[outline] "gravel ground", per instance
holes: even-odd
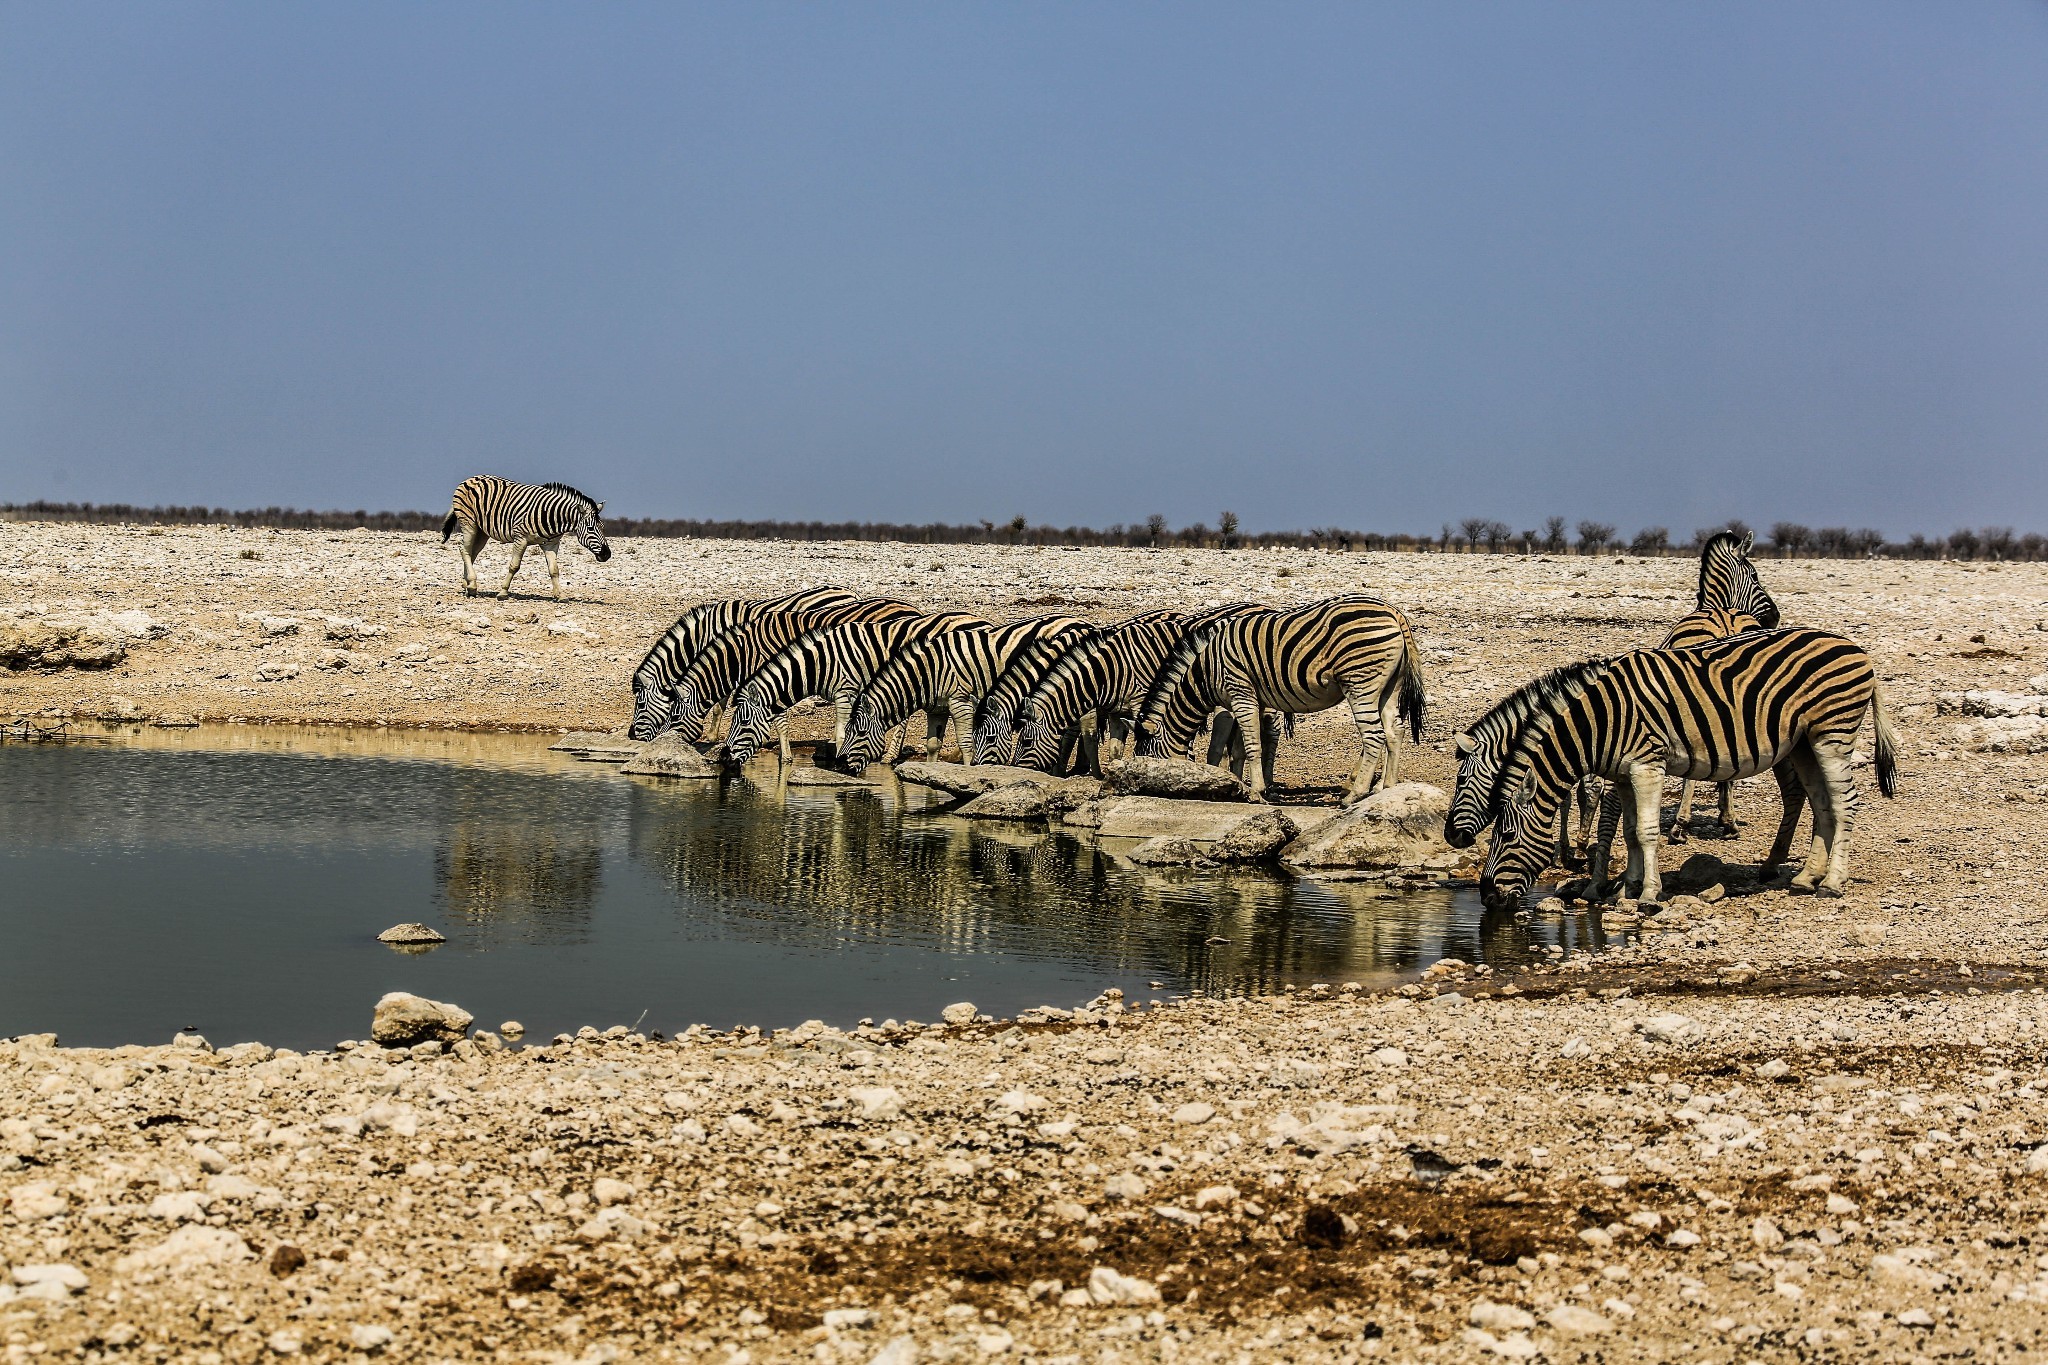
[[[68,1050],[27,1038],[0,1050],[0,1340],[10,1360],[56,1351],[103,1357],[775,1360],[1525,1358],[1981,1358],[2040,1349],[2048,1206],[2039,893],[2048,760],[1952,711],[2018,712],[1944,693],[2044,693],[2048,567],[1762,561],[1787,622],[1843,629],[1870,648],[1904,736],[1900,800],[1865,791],[1848,898],[1824,903],[1759,885],[1752,871],[1776,812],[1769,780],[1738,789],[1739,839],[1698,842],[1687,886],[1726,888],[1617,952],[1508,978],[1450,966],[1392,996],[1333,989],[1259,1001],[1189,1000],[1141,1013],[1101,1000],[1073,1017],[780,1035],[602,1036],[507,1052],[272,1054],[260,1046]],[[121,618],[133,644],[115,668],[0,674],[9,712],[480,727],[610,727],[627,715],[626,676],[648,640],[691,601],[827,582],[1005,617],[1055,607],[1105,619],[1142,607],[1378,589],[1411,612],[1425,640],[1433,720],[1407,775],[1448,783],[1447,736],[1503,688],[1563,661],[1652,641],[1691,604],[1687,561],[631,541],[607,567],[569,558],[571,601],[462,599],[453,554],[429,536],[0,525],[1,624]],[[1343,724],[1319,717],[1282,756],[1281,778],[1299,797],[1325,793],[1349,765]]]

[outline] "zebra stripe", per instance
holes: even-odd
[[[977,707],[973,761],[977,763],[1009,763],[1016,753],[1018,715],[1027,695],[1061,659],[1099,638],[1106,628],[1090,626],[1073,632],[1038,639],[1017,652]]]
[[[1659,649],[1690,648],[1765,627],[1756,617],[1746,612],[1724,607],[1701,607],[1679,620],[1658,645]],[[1679,797],[1670,834],[1673,845],[1689,841],[1694,785],[1689,778],[1681,781]],[[1717,783],[1718,820],[1731,837],[1737,828],[1732,809],[1732,782]]]
[[[1146,736],[1141,752],[1160,754],[1184,749],[1216,703],[1228,705],[1247,748],[1246,778],[1258,796],[1271,781],[1271,760],[1259,720],[1264,709],[1292,715],[1314,713],[1347,701],[1360,734],[1361,751],[1346,793],[1352,802],[1398,780],[1399,744],[1395,715],[1408,722],[1413,739],[1420,741],[1427,699],[1414,634],[1404,614],[1377,596],[1353,593],[1282,611],[1258,611],[1232,616],[1191,635],[1177,647],[1155,679],[1139,721]]]
[[[727,599],[704,603],[689,609],[651,646],[632,674],[635,713],[628,733],[636,742],[650,740],[665,727],[673,687],[706,644],[719,635],[762,614],[781,611],[818,609],[856,601],[854,594],[835,588],[805,589],[769,600]]]
[[[741,685],[735,698],[733,723],[726,740],[726,762],[744,766],[766,742],[781,716],[792,707],[811,698],[832,700],[835,708],[834,750],[842,749],[854,697],[876,671],[909,644],[942,632],[991,625],[983,618],[962,611],[881,621],[858,621],[810,630],[772,657]],[[787,737],[781,743],[787,761]]]
[[[542,548],[558,601],[562,596],[558,551],[562,537],[572,533],[600,564],[612,556],[601,525],[602,503],[564,483],[532,485],[513,482],[489,475],[478,475],[461,482],[452,495],[451,508],[442,526],[444,545],[459,525],[465,533],[459,546],[465,595],[477,595],[476,557],[488,540],[513,544],[511,567],[498,597],[507,597],[527,549],[536,543]]]
[[[1076,617],[1056,616],[1030,619],[998,626],[949,632],[917,643],[879,670],[855,699],[842,756],[845,766],[856,773],[882,754],[883,735],[923,709],[939,734],[941,713],[951,720],[964,757],[971,762],[975,705],[988,693],[1012,659],[1036,640],[1094,629]]]
[[[892,598],[862,598],[818,608],[760,614],[708,642],[671,689],[669,725],[685,741],[695,742],[705,737],[706,723],[712,708],[730,700],[742,682],[779,651],[811,629],[857,621],[877,621],[920,616],[915,607]]]
[[[1252,604],[1238,603],[1192,615],[1160,611],[1132,618],[1069,651],[1052,664],[1018,709],[1023,725],[1016,742],[1017,762],[1051,771],[1061,769],[1069,737],[1093,711],[1098,742],[1134,722],[1153,681],[1177,646],[1194,632],[1229,616],[1259,610]]]
[[[1644,650],[1561,669],[1547,680],[1537,715],[1524,725],[1502,774],[1504,800],[1481,881],[1482,896],[1492,909],[1513,905],[1549,861],[1549,838],[1565,796],[1579,779],[1589,774],[1628,784],[1632,800],[1623,803],[1629,846],[1627,882],[1649,901],[1662,894],[1656,859],[1661,791],[1667,770],[1697,779],[1732,780],[1788,763],[1814,809],[1813,847],[1792,885],[1838,896],[1847,878],[1847,848],[1856,799],[1849,754],[1866,709],[1874,715],[1876,776],[1886,797],[1895,792],[1894,740],[1867,654],[1844,636],[1805,628],[1748,633],[1686,650]],[[1777,846],[1789,850],[1792,829],[1782,822]],[[1794,779],[1780,772],[1781,787]]]
[[[1762,585],[1748,554],[1753,544],[1753,534],[1722,531],[1709,538],[1702,549],[1696,600],[1696,611],[1724,609],[1752,616],[1764,629],[1776,628],[1780,623],[1779,608]]]

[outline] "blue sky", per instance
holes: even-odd
[[[633,515],[1105,523],[1239,513],[1248,528],[1426,529],[1471,514],[1532,526],[1549,512],[1688,531],[1729,516],[1939,532],[1961,523],[2048,527],[2048,6],[1999,0],[1963,4],[1669,3],[710,5],[0,3],[0,498],[435,509],[468,472],[571,480]]]

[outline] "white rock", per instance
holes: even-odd
[[[918,1355],[915,1339],[907,1334],[889,1340],[870,1360],[868,1365],[915,1365]]]
[[[1609,1319],[1591,1310],[1572,1304],[1559,1304],[1547,1313],[1547,1320],[1554,1329],[1568,1335],[1597,1335],[1611,1330],[1612,1324]]]
[[[1777,1080],[1791,1073],[1790,1064],[1782,1058],[1774,1058],[1760,1065],[1757,1069],[1757,1073],[1760,1078],[1768,1080]]]
[[[1009,1091],[991,1102],[991,1107],[996,1110],[1019,1114],[1034,1112],[1049,1106],[1049,1101],[1041,1097],[1019,1089]]]
[[[875,1311],[867,1308],[842,1308],[827,1310],[823,1315],[823,1326],[833,1330],[871,1328],[878,1320]]]
[[[1934,1319],[1927,1309],[1913,1308],[1896,1313],[1895,1319],[1900,1325],[1915,1328],[1931,1328],[1934,1324]]]
[[[15,1266],[11,1273],[14,1284],[25,1287],[52,1285],[66,1294],[82,1291],[88,1286],[88,1277],[76,1267],[65,1263],[44,1263]]]
[[[354,1349],[367,1353],[375,1353],[390,1345],[395,1335],[391,1328],[374,1324],[360,1324],[350,1327],[349,1342]]]
[[[615,1239],[632,1240],[645,1235],[652,1230],[650,1224],[619,1207],[602,1208],[599,1213],[578,1228],[578,1237],[588,1242],[602,1242]]]
[[[280,1329],[270,1334],[266,1342],[268,1349],[274,1353],[281,1355],[294,1355],[301,1351],[303,1344],[302,1338],[298,1334],[284,1329]]]
[[[1147,1191],[1147,1184],[1142,1178],[1133,1173],[1120,1173],[1109,1178],[1104,1184],[1104,1194],[1109,1198],[1133,1201],[1142,1199]]]
[[[1409,1059],[1405,1051],[1397,1047],[1387,1046],[1375,1050],[1371,1055],[1371,1060],[1381,1067],[1394,1068],[1406,1067]]]
[[[1468,1313],[1468,1321],[1474,1326],[1493,1332],[1525,1331],[1535,1326],[1537,1320],[1533,1314],[1519,1307],[1483,1299],[1474,1302]]]
[[[2027,1157],[2024,1166],[2025,1173],[2032,1175],[2048,1174],[2048,1143],[2034,1148]]]
[[[231,1232],[194,1223],[181,1226],[162,1242],[120,1258],[114,1263],[117,1273],[129,1274],[158,1269],[184,1274],[248,1260],[254,1255],[242,1238]]]
[[[24,1221],[42,1220],[59,1216],[68,1211],[69,1201],[48,1183],[36,1182],[15,1187],[8,1195],[8,1207],[16,1217]]]
[[[1691,1042],[1705,1035],[1705,1030],[1697,1021],[1688,1016],[1675,1013],[1663,1013],[1637,1023],[1637,1030],[1644,1036],[1654,1041],[1675,1044]]]
[[[1206,1187],[1198,1191],[1194,1199],[1194,1206],[1199,1211],[1215,1207],[1226,1207],[1237,1202],[1241,1196],[1238,1189],[1231,1185],[1215,1185]]]
[[[455,1005],[430,1000],[405,992],[389,992],[378,1001],[373,1014],[372,1039],[384,1044],[409,1045],[429,1041],[455,1042],[464,1038],[475,1016]]]
[[[445,942],[445,936],[428,926],[414,921],[391,926],[377,936],[380,942],[399,944],[429,944]]]
[[[1204,1102],[1192,1102],[1181,1105],[1174,1110],[1171,1116],[1173,1122],[1182,1125],[1196,1126],[1207,1123],[1216,1115],[1214,1106]]]
[[[1155,1304],[1161,1301],[1160,1292],[1151,1281],[1124,1275],[1108,1267],[1097,1266],[1090,1272],[1088,1294],[1091,1302],[1099,1306],[1113,1306]]]
[[[1665,1238],[1665,1245],[1679,1249],[1684,1249],[1699,1245],[1702,1240],[1698,1234],[1683,1228],[1674,1231]]]
[[[1786,1240],[1779,1226],[1767,1215],[1761,1215],[1754,1221],[1751,1231],[1752,1239],[1759,1248],[1768,1251],[1779,1249],[1784,1246]]]
[[[1422,783],[1404,782],[1380,790],[1291,843],[1281,854],[1283,864],[1302,867],[1441,869],[1454,867],[1462,856],[1444,842],[1443,830],[1449,807],[1449,796],[1440,789]]]
[[[860,1116],[868,1120],[885,1120],[899,1117],[902,1112],[902,1102],[900,1094],[892,1087],[858,1087],[848,1091],[847,1098],[859,1106]]]
[[[631,1202],[636,1194],[635,1186],[616,1179],[600,1177],[593,1183],[592,1196],[602,1208]]]
[[[941,1011],[942,1019],[949,1024],[961,1025],[974,1023],[978,1016],[978,1011],[975,1005],[970,1002],[958,1002],[947,1006]]]
[[[156,1196],[147,1207],[147,1216],[171,1222],[202,1222],[207,1216],[208,1197],[198,1192],[187,1190],[167,1193]]]

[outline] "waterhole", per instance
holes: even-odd
[[[1320,982],[1381,984],[1445,956],[1512,965],[1587,930],[1573,921],[1522,925],[1485,918],[1473,891],[1305,880],[1260,870],[1142,870],[1089,838],[949,816],[935,795],[885,779],[876,788],[818,789],[780,784],[772,757],[727,783],[634,778],[546,751],[547,737],[225,726],[184,732],[127,729],[90,744],[0,744],[0,1035],[51,1031],[77,1046],[166,1041],[177,1030],[307,1049],[366,1034],[375,998],[400,989],[463,1005],[487,1028],[516,1017],[538,1039],[586,1024],[677,1031],[692,1024],[786,1026],[814,1017],[846,1027],[865,1017],[932,1020],[946,1004],[965,999],[998,1016],[1043,1003],[1070,1007],[1116,985],[1133,1001],[1185,991],[1247,992]],[[374,936],[401,921],[424,921],[448,938],[429,952],[396,952]]]

